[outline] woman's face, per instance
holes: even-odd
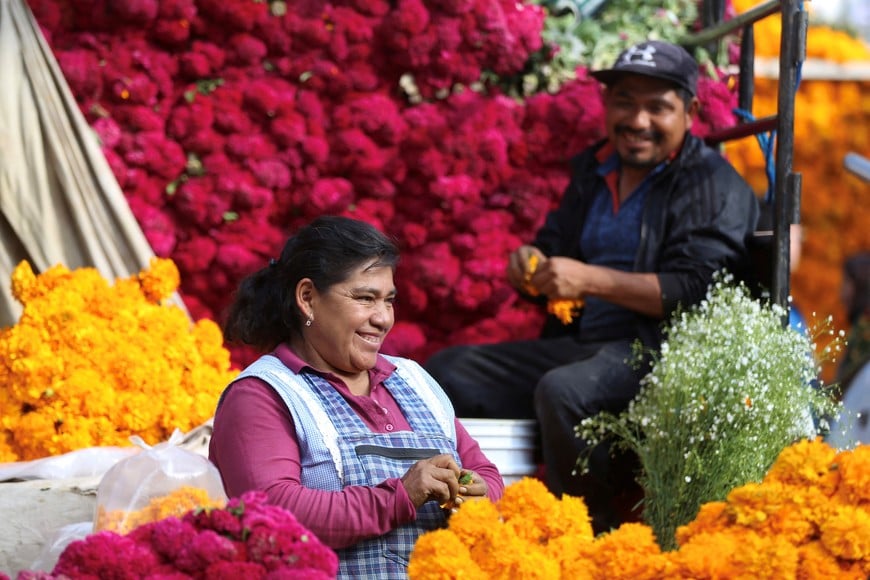
[[[380,347],[394,323],[394,304],[396,293],[392,268],[385,266],[374,266],[370,262],[354,271],[348,279],[322,292],[310,285],[309,299],[302,304],[313,318],[312,324],[303,328],[305,353],[298,353],[310,364],[319,370],[332,372],[341,377],[354,377],[374,367]]]

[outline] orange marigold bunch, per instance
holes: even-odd
[[[158,441],[166,439],[176,428],[186,432],[212,416],[219,394],[234,374],[219,326],[206,319],[193,324],[182,309],[165,301],[179,286],[178,270],[171,260],[155,258],[146,270],[110,285],[93,267],[71,271],[60,264],[37,276],[25,260],[12,271],[12,294],[25,307],[18,323],[0,331],[0,462],[29,460],[93,446],[128,445],[131,434]]]
[[[673,559],[680,577],[702,577],[740,575],[751,569],[756,577],[823,578],[867,578],[870,573],[870,446],[860,446],[850,451],[837,452],[820,440],[798,442],[784,450],[761,483],[753,483],[734,489],[725,501],[705,504],[694,521],[678,529],[677,538],[680,548]]]

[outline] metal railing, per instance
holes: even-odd
[[[708,23],[702,31],[682,38],[680,43],[687,47],[700,46],[710,47],[712,42],[741,29],[741,53],[739,70],[738,107],[751,112],[754,87],[754,23],[779,11],[782,24],[779,64],[777,114],[773,116],[743,123],[712,136],[707,141],[716,143],[761,133],[776,128],[775,169],[773,204],[773,248],[770,267],[771,299],[788,309],[790,262],[790,225],[800,222],[801,174],[793,172],[795,95],[800,67],[805,59],[808,16],[801,0],[768,0],[727,21],[722,21],[721,0],[702,0],[702,14],[706,18],[718,14],[718,21]]]

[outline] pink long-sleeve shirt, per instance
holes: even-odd
[[[375,486],[348,486],[338,493],[308,488],[301,484],[301,460],[293,419],[279,395],[261,379],[249,377],[237,381],[227,393],[215,416],[209,456],[220,472],[227,495],[232,498],[250,490],[264,490],[272,503],[286,508],[322,541],[334,549],[350,546],[358,542],[387,532],[416,518],[416,510],[399,478],[390,478]],[[410,426],[383,382],[396,368],[380,355],[377,364],[370,371],[372,389],[369,396],[354,396],[340,378],[330,373],[320,373],[343,397],[371,430],[378,433],[410,430]],[[457,451],[463,468],[474,471],[487,482],[489,499],[497,502],[504,490],[504,485],[496,466],[485,457],[478,444],[456,419]],[[297,375],[304,369],[316,372],[284,344],[272,353]]]

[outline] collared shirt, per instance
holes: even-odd
[[[383,534],[416,518],[416,510],[399,478],[388,479],[376,486],[350,486],[339,492],[329,492],[303,487],[300,475],[300,453],[292,417],[278,394],[261,380],[252,377],[238,380],[227,393],[215,416],[216,427],[210,443],[210,458],[220,470],[227,496],[234,497],[248,490],[259,489],[266,492],[271,503],[289,509],[299,521],[333,549],[350,546],[364,539]],[[283,344],[272,353],[294,372],[317,372],[346,399],[353,410],[372,431],[383,433],[410,428],[398,405],[382,383],[396,368],[380,355],[375,367],[369,371],[372,387],[369,396],[356,396],[336,375],[315,371]],[[457,448],[463,467],[474,471],[488,483],[490,499],[497,500],[503,491],[503,483],[496,467],[485,456],[458,420],[456,424]]]
[[[629,272],[633,270],[640,241],[641,224],[647,194],[655,177],[665,169],[673,156],[657,165],[621,203],[618,188],[621,161],[612,143],[608,142],[596,154],[599,165],[596,171],[603,183],[594,193],[580,239],[581,255],[586,263]],[[636,334],[634,313],[628,309],[594,297],[587,297],[579,325],[580,337],[585,335],[611,339],[632,337]]]

